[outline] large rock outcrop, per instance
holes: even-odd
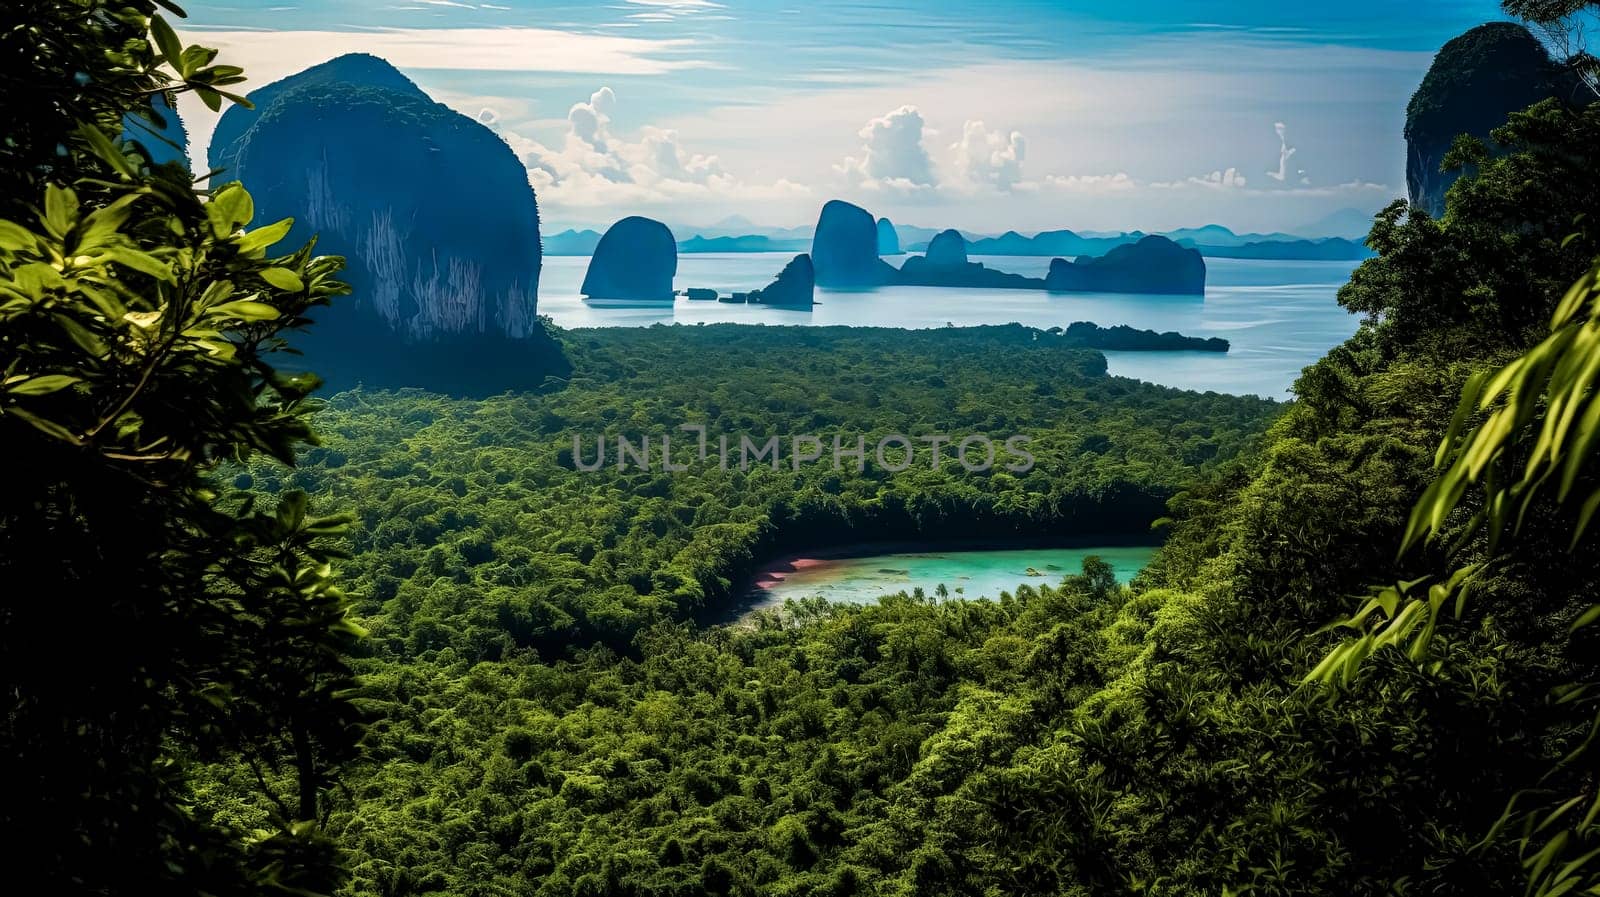
[[[816,285],[830,288],[851,289],[871,288],[890,282],[894,269],[879,259],[877,225],[871,214],[864,209],[841,200],[830,200],[822,209],[813,239],[811,257],[814,265]]]
[[[538,386],[548,374],[566,372],[566,361],[536,319],[536,298],[541,262],[537,203],[524,167],[506,143],[489,128],[438,103],[385,61],[365,54],[346,55],[251,92],[254,110],[234,106],[220,119],[209,153],[209,164],[252,190],[259,224],[291,216],[297,220],[284,248],[318,236],[318,252],[343,255],[354,294],[313,313],[314,326],[294,342],[306,355],[305,364],[339,388],[360,381],[376,387],[420,386],[455,392],[480,393]]]
[[[677,268],[677,243],[670,229],[661,222],[639,216],[629,216],[618,221],[607,230],[595,248],[581,290],[586,298],[616,302],[669,303],[673,302],[673,282]]]
[[[878,219],[877,224],[878,254],[882,256],[893,256],[902,254],[898,233],[893,223],[887,217]]]
[[[815,271],[810,255],[801,254],[794,257],[779,274],[773,283],[762,289],[749,294],[749,301],[784,308],[810,309],[814,304],[814,289]]]
[[[1445,193],[1460,173],[1440,171],[1441,162],[1458,136],[1466,134],[1488,141],[1491,130],[1505,123],[1509,115],[1553,95],[1564,94],[1576,99],[1582,92],[1579,83],[1555,64],[1539,40],[1520,24],[1496,22],[1479,26],[1444,44],[1408,105],[1404,134],[1407,142],[1407,180],[1410,202],[1436,217],[1443,214]]]
[[[1136,243],[1113,248],[1105,256],[1071,261],[1057,258],[1052,261],[1045,282],[1046,289],[1055,292],[1105,292],[1200,295],[1204,293],[1206,270],[1204,261],[1198,251],[1183,247],[1165,237],[1147,236]]]
[[[938,233],[930,242],[925,257],[928,264],[943,267],[954,267],[968,264],[966,240],[957,230],[949,229]]]

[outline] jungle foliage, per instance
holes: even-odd
[[[1302,374],[1293,404],[1165,389],[1106,376],[1103,357],[1025,327],[906,331],[715,326],[560,332],[574,375],[552,390],[465,401],[417,391],[340,393],[308,424],[315,378],[274,370],[282,331],[345,290],[310,246],[269,257],[288,224],[250,227],[254,203],[241,188],[206,190],[119,136],[128,113],[157,115],[150,97],[186,89],[218,104],[240,74],[181,41],[141,0],[34,0],[0,42],[42,70],[36,108],[9,82],[0,93],[17,134],[0,149],[0,432],[16,470],[0,499],[0,568],[9,583],[49,583],[48,596],[13,587],[0,602],[0,678],[7,690],[0,837],[54,893],[481,895],[1363,895],[1593,892],[1597,558],[1588,526],[1597,505],[1594,242],[1583,217],[1600,199],[1593,161],[1600,113],[1546,100],[1495,131],[1498,153],[1460,141],[1444,216],[1392,207],[1340,301],[1366,318],[1358,334]],[[1095,560],[1061,582],[982,601],[902,594],[867,607],[802,602],[719,627],[744,577],[765,555],[865,537],[986,538],[1141,531],[1165,512],[1166,546],[1130,587]],[[686,422],[735,437],[1026,434],[1032,470],[813,465],[583,470],[583,441],[675,433]],[[345,551],[349,600],[331,580],[330,561]],[[307,496],[353,519],[310,517]]]
[[[1307,370],[1258,451],[1249,437],[1276,409],[1105,379],[1093,354],[1073,354],[1020,327],[900,334],[709,327],[566,333],[575,379],[561,392],[460,403],[421,393],[340,395],[323,418],[330,442],[293,474],[250,470],[253,488],[300,488],[363,508],[351,570],[372,633],[361,699],[373,710],[372,765],[335,817],[359,894],[1513,894],[1570,887],[1537,825],[1573,797],[1580,845],[1593,779],[1569,762],[1593,723],[1569,687],[1597,679],[1593,627],[1582,627],[1599,574],[1593,552],[1569,552],[1574,515],[1538,496],[1508,549],[1472,523],[1478,494],[1463,490],[1438,539],[1395,555],[1444,445],[1476,423],[1471,412],[1452,429],[1463,386],[1515,359],[1584,305],[1560,300],[1596,252],[1578,214],[1599,199],[1589,168],[1597,113],[1547,102],[1514,117],[1496,137],[1502,157],[1457,147],[1466,170],[1441,219],[1391,209],[1341,301],[1367,318],[1356,336]],[[985,602],[907,595],[864,608],[804,603],[730,627],[695,626],[695,612],[725,601],[738,572],[766,552],[883,529],[929,534],[1066,532],[1106,492],[1168,501],[1177,521],[1158,559],[1127,589],[1097,563],[1063,582]],[[943,427],[1031,431],[1046,462],[1025,477],[914,470],[884,476],[762,469],[682,475],[577,470],[562,450],[571,430],[637,434],[704,419],[714,433]],[[1335,628],[1376,582],[1447,581],[1452,569],[1477,564],[1470,598],[1434,618],[1426,653],[1377,646],[1332,689],[1304,680],[1347,636]],[[221,769],[207,794],[243,824],[259,809],[239,800],[240,771]]]
[[[19,863],[16,886],[54,894],[275,894],[331,891],[345,879],[337,850],[320,832],[340,765],[354,756],[360,735],[346,655],[359,633],[329,572],[343,527],[340,519],[312,517],[304,493],[287,491],[270,504],[214,486],[218,466],[262,454],[288,464],[308,441],[314,375],[282,376],[271,363],[284,331],[303,322],[306,311],[346,291],[336,279],[341,260],[278,247],[289,221],[250,228],[254,202],[241,187],[206,190],[176,161],[158,165],[148,144],[159,124],[154,100],[190,90],[215,107],[240,73],[212,62],[215,51],[184,44],[148,1],[25,2],[9,6],[0,37],[0,110],[8,124],[0,150],[0,439],[9,468],[0,498],[0,673],[5,711],[0,727],[0,838]],[[218,762],[256,771],[248,790],[268,808],[248,830],[220,821],[194,803],[193,770]]]

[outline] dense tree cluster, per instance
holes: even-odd
[[[1104,358],[1056,335],[1016,326],[907,332],[877,329],[713,326],[572,330],[561,335],[577,369],[572,383],[554,392],[462,401],[424,392],[350,392],[334,397],[317,417],[324,442],[291,471],[260,464],[239,481],[266,493],[300,488],[359,513],[345,568],[379,654],[429,657],[447,646],[468,660],[495,659],[518,647],[552,656],[594,642],[627,651],[633,635],[657,622],[718,614],[757,562],[774,553],[862,539],[959,539],[1108,533],[1144,535],[1175,492],[1246,450],[1281,406],[1269,400],[1189,393],[1104,376]],[[996,443],[1000,460],[991,471],[969,472],[946,444],[937,470],[923,441],[911,467],[898,473],[877,464],[875,447],[888,435],[984,435]],[[1035,465],[1027,472],[1006,471],[1002,443],[1013,434],[1026,434]],[[736,463],[742,435],[758,446],[779,436],[780,462]],[[617,438],[635,447],[651,440],[652,469],[618,468]],[[796,466],[789,454],[793,437],[813,433],[825,447],[821,460]],[[850,457],[833,464],[833,436],[849,446],[866,445],[865,471]],[[682,472],[666,471],[660,463],[661,436],[669,438]],[[709,460],[698,462],[698,438],[681,425],[705,427]],[[729,469],[722,470],[717,443],[729,437]],[[578,469],[595,463],[602,442],[607,463],[594,472]]]

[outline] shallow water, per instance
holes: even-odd
[[[782,605],[787,599],[820,596],[834,602],[871,603],[886,595],[921,587],[930,596],[941,583],[949,590],[950,597],[998,598],[1002,591],[1014,592],[1020,584],[1058,584],[1064,576],[1081,573],[1083,559],[1094,554],[1112,565],[1118,580],[1126,582],[1147,564],[1155,549],[1151,546],[1109,546],[903,551],[847,556],[806,555],[785,558],[769,564],[759,572],[740,612]]]
[[[1044,328],[1088,320],[1105,327],[1120,324],[1199,337],[1221,336],[1232,342],[1231,352],[1108,352],[1110,373],[1181,388],[1284,398],[1301,369],[1353,334],[1358,321],[1336,304],[1334,296],[1355,266],[1355,262],[1279,261],[1207,259],[1208,281],[1205,298],[1124,294],[1049,294],[1042,291],[912,287],[888,287],[862,293],[818,289],[816,309],[803,311],[679,298],[673,306],[658,308],[594,308],[584,303],[578,291],[589,261],[587,257],[548,257],[541,276],[539,310],[564,327],[629,326],[723,322],[762,324],[878,326],[913,328],[1015,323]],[[724,294],[767,286],[792,255],[785,252],[680,255],[676,288],[707,287]],[[1042,278],[1050,263],[1047,257],[972,257],[1001,270]]]

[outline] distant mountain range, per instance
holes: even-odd
[[[1373,256],[1361,243],[1371,223],[1372,215],[1348,208],[1299,229],[1303,235],[1280,232],[1239,234],[1217,223],[1158,234],[1212,258],[1295,260],[1359,260]],[[999,235],[961,231],[971,255],[1058,257],[1101,257],[1116,247],[1135,243],[1150,234],[1140,231],[1118,232],[1060,230],[1025,236],[1013,230]],[[737,215],[708,227],[676,227],[673,233],[693,235],[678,242],[679,254],[778,252],[809,252],[815,227],[762,228]],[[544,238],[544,254],[551,256],[591,256],[601,236],[595,230],[570,228]],[[938,230],[907,225],[894,225],[904,252],[923,253]]]
[[[1370,257],[1374,254],[1360,243],[1339,237],[1309,240],[1283,233],[1239,235],[1220,225],[1208,225],[1200,228],[1181,229],[1162,235],[1184,247],[1198,250],[1203,256],[1221,258],[1296,260],[1358,260]],[[1067,257],[1095,257],[1105,255],[1115,248],[1135,243],[1149,235],[1137,231],[1109,236],[1085,236],[1069,230],[1044,231],[1030,238],[1014,232],[970,241],[968,250],[971,255]],[[910,251],[926,250],[926,244],[912,243],[906,248]]]

